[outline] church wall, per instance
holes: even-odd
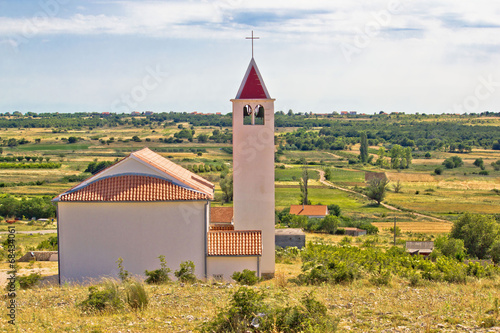
[[[205,222],[206,210],[206,201],[190,202],[132,203],[86,203],[58,202],[59,234],[59,251],[61,282],[70,281],[83,281],[89,278],[98,278],[104,276],[118,277],[117,258],[123,258],[124,268],[134,275],[144,276],[144,270],[154,270],[160,267],[159,255],[164,255],[168,265],[173,271],[178,269],[181,261],[192,260],[196,266],[195,272],[199,279],[204,277],[205,242],[206,230]]]
[[[215,279],[214,275],[222,275],[222,279],[226,281],[234,281],[230,278],[234,272],[240,272],[247,269],[258,272],[257,261],[257,257],[235,257],[217,256],[207,257],[207,272],[208,270],[207,279]]]

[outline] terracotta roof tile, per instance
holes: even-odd
[[[328,214],[327,207],[326,205],[305,205],[303,208],[303,205],[291,205],[290,210],[290,214],[294,215],[315,216],[325,216]]]
[[[220,224],[210,225],[209,230],[212,231],[223,231],[234,230],[234,226],[235,225],[226,223],[227,224]]]
[[[210,223],[231,223],[233,219],[233,207],[212,207],[210,210]]]
[[[211,199],[213,199],[214,185],[201,177],[178,165],[147,148],[131,153],[131,155],[145,162],[185,184],[209,195]]]
[[[259,230],[253,230],[247,231],[240,230],[236,231],[212,231],[208,232],[208,256],[258,256],[262,255],[262,232]]]
[[[210,197],[206,194],[176,185],[171,182],[161,178],[151,176],[137,175],[118,175],[99,179],[84,186],[62,194],[58,197],[60,201],[90,201],[117,202],[124,201],[128,202],[133,201],[149,202],[158,201],[193,200],[206,200]]]

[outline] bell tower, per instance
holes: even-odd
[[[270,96],[254,59],[252,49],[252,58],[235,99],[231,100],[233,106],[232,110],[233,120],[233,183],[234,225],[236,230],[262,230],[262,256],[260,262],[260,275],[266,278],[273,277],[275,270],[275,207],[274,166],[274,100]]]

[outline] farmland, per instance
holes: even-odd
[[[391,119],[389,127],[385,129],[379,119],[306,119],[277,115],[277,119],[285,125],[277,128],[275,170],[275,205],[278,212],[300,202],[299,180],[306,169],[309,174],[309,199],[311,204],[338,205],[344,221],[367,222],[378,228],[378,234],[356,238],[322,233],[307,233],[307,241],[332,245],[345,244],[355,247],[389,250],[393,243],[392,228],[395,222],[401,233],[397,238],[397,247],[402,248],[406,240],[433,240],[450,232],[453,222],[465,213],[500,215],[500,172],[491,165],[500,159],[500,150],[492,149],[495,138],[491,135],[486,143],[487,129],[496,128],[500,125],[498,118],[452,116]],[[118,117],[114,119],[71,118],[71,123],[81,121],[83,126],[67,125],[63,117],[52,127],[23,127],[35,120],[1,117],[0,126],[16,121],[16,127],[6,126],[0,128],[1,157],[21,159],[15,162],[34,166],[34,158],[60,164],[59,168],[50,169],[36,168],[0,169],[1,198],[11,195],[16,200],[55,197],[92,174],[85,172],[90,162],[117,161],[131,152],[147,146],[167,158],[187,168],[203,171],[198,174],[216,185],[213,206],[224,205],[219,181],[223,170],[231,172],[232,162],[229,121],[227,116],[205,118],[180,115],[157,117]],[[425,281],[416,287],[411,285],[408,279],[394,275],[389,285],[375,286],[367,276],[348,283],[308,286],[298,285],[288,281],[302,273],[302,260],[298,257],[287,263],[278,262],[276,278],[261,282],[254,289],[266,292],[271,299],[297,304],[303,295],[313,291],[317,299],[327,306],[329,315],[337,320],[340,331],[432,331],[482,328],[499,324],[498,289],[500,280],[498,276],[468,279],[463,283],[450,283],[442,281]],[[77,306],[88,294],[88,286],[74,285],[39,287],[19,292],[18,325],[27,330],[37,332],[54,331],[97,332],[120,331],[192,331],[214,316],[218,308],[227,305],[237,286],[214,283],[200,283],[185,285],[174,282],[166,285],[146,287],[151,304],[144,312],[136,312],[129,309],[107,314],[83,314]],[[408,168],[393,168],[376,163],[381,146],[389,153],[392,146],[403,142],[403,136],[395,123],[407,128],[412,120],[416,125],[412,161]],[[55,230],[58,222],[29,222],[32,216],[24,216],[24,221],[16,223],[16,230],[32,232],[17,235],[19,257],[56,233],[40,235],[35,231],[46,229]],[[464,145],[460,152],[455,136],[437,143],[424,134],[439,122],[457,122],[465,127],[481,127]],[[383,174],[389,181],[384,202],[390,206],[377,205],[362,194],[368,184],[365,177],[371,173]],[[381,135],[373,133],[368,151],[372,162],[359,163],[360,144],[355,132],[369,130],[370,124],[378,128]],[[335,128],[345,135],[341,139],[342,149],[331,149],[320,141],[322,128]],[[20,263],[21,274],[39,270],[44,276],[54,276],[58,269],[56,263]],[[460,167],[448,169],[443,167],[443,161],[457,155],[464,162]],[[331,168],[328,183],[320,182],[320,173]],[[3,220],[14,216],[1,216],[0,231],[8,230]],[[478,158],[484,160],[484,170],[473,164]],[[21,144],[9,145],[12,139],[29,141]],[[191,138],[178,138],[188,132],[195,131]],[[308,128],[296,127],[301,119]],[[0,328],[7,330],[6,322],[0,322]],[[9,268],[2,263],[0,270],[4,272]],[[324,140],[331,134],[323,130]],[[441,174],[434,172],[438,168],[443,168]],[[6,235],[0,235],[0,242],[5,240]]]

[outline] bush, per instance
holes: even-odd
[[[162,268],[152,271],[145,270],[145,274],[147,277],[145,281],[146,283],[151,284],[161,284],[166,283],[170,281],[170,278],[168,274],[171,272],[171,269],[167,267],[166,261],[164,255],[160,255],[158,258],[160,259],[160,267]]]
[[[241,272],[234,272],[231,278],[237,282],[238,284],[251,286],[249,285],[254,285],[260,280],[257,276],[255,271],[252,271],[248,269],[245,269]]]
[[[184,282],[193,283],[197,281],[197,279],[194,273],[195,269],[195,264],[191,261],[183,261],[185,262],[181,262],[179,270],[175,270],[174,274],[180,282]]]
[[[264,293],[244,287],[242,287],[234,293],[227,309],[220,309],[215,317],[201,327],[201,332],[289,332],[293,333],[298,332],[323,332],[334,331],[336,328],[336,322],[328,316],[326,306],[315,299],[311,293],[303,296],[299,305],[293,306],[281,306],[267,301]]]
[[[124,285],[126,297],[127,304],[134,310],[143,310],[147,307],[149,300],[146,292],[142,283],[136,280],[128,280]]]
[[[332,204],[327,206],[330,215],[334,215],[338,217],[340,217],[341,213],[341,207],[335,204]]]
[[[96,312],[101,312],[106,311],[111,312],[123,308],[123,302],[119,295],[119,285],[115,280],[105,279],[101,285],[97,286],[93,286],[89,287],[89,294],[87,299],[78,304],[82,311],[91,313]]]
[[[436,175],[441,175],[443,172],[443,168],[441,167],[439,167],[435,169],[434,172]]]
[[[41,279],[41,274],[39,273],[31,273],[30,275],[24,276],[19,276],[18,275],[17,280],[21,289],[27,289],[31,288],[37,284]]]
[[[45,240],[38,244],[36,248],[38,250],[58,251],[58,240],[57,236],[52,236],[47,240]]]

